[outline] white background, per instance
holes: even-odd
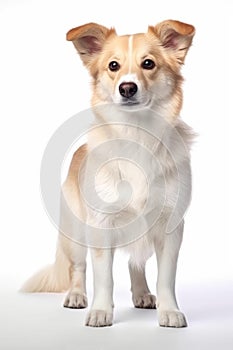
[[[219,348],[224,341],[226,350],[233,347],[233,338],[230,331],[233,327],[232,242],[231,205],[233,173],[230,164],[232,157],[232,116],[230,112],[230,91],[232,55],[232,27],[233,6],[230,1],[207,1],[197,4],[186,1],[141,1],[128,2],[99,0],[91,3],[71,0],[61,1],[28,0],[0,1],[0,112],[1,119],[0,138],[1,160],[1,225],[0,270],[2,302],[1,319],[3,333],[0,343],[0,349],[40,349],[44,348],[69,349],[127,349],[131,346],[152,349],[158,347],[186,349],[192,346],[200,349]],[[185,236],[180,256],[177,283],[178,298],[189,319],[190,327],[186,330],[162,330],[157,327],[156,312],[133,310],[129,292],[129,281],[126,267],[127,257],[117,255],[115,263],[115,278],[116,324],[111,329],[97,330],[88,329],[83,326],[85,311],[70,312],[61,308],[63,295],[49,296],[22,296],[16,292],[25,279],[34,271],[53,260],[56,242],[56,232],[45,212],[41,200],[39,179],[41,158],[48,141],[55,130],[72,115],[89,107],[90,93],[90,79],[72,45],[64,39],[66,32],[73,27],[92,21],[108,26],[115,26],[119,34],[128,34],[147,30],[148,24],[153,25],[162,20],[171,18],[193,24],[198,30],[182,71],[185,78],[182,117],[199,135],[192,153],[193,183],[193,199],[186,218]],[[155,290],[156,272],[154,259],[150,260],[148,268],[148,277],[151,290]],[[88,295],[92,293],[92,281],[90,267],[88,273]]]

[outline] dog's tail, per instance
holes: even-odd
[[[70,263],[59,245],[58,244],[55,263],[52,265],[50,265],[39,271],[36,274],[29,278],[21,288],[20,291],[29,293],[32,292],[64,292],[69,288],[71,279],[70,272]]]

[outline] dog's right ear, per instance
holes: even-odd
[[[94,23],[89,23],[72,29],[67,33],[66,37],[68,41],[72,41],[80,56],[84,64],[88,66],[93,60],[101,51],[105,42],[106,38],[111,34],[115,32],[114,29],[109,29],[101,25]]]

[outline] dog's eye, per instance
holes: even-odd
[[[121,68],[120,67],[119,63],[115,61],[111,61],[109,64],[109,69],[112,71],[117,71]]]
[[[155,66],[155,64],[153,60],[149,59],[146,59],[142,62],[141,67],[144,69],[150,70],[153,69]]]

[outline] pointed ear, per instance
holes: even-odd
[[[95,23],[89,23],[73,29],[68,32],[66,37],[68,41],[72,41],[80,56],[84,64],[88,65],[97,54],[101,51],[103,46],[106,39],[115,30],[111,29],[107,29],[106,27],[99,25]]]
[[[177,58],[178,62],[182,64],[184,61],[185,57],[192,42],[193,37],[195,33],[195,28],[191,25],[177,21],[171,20],[166,20],[156,25],[154,28],[156,34],[162,42],[163,47],[174,52]]]

